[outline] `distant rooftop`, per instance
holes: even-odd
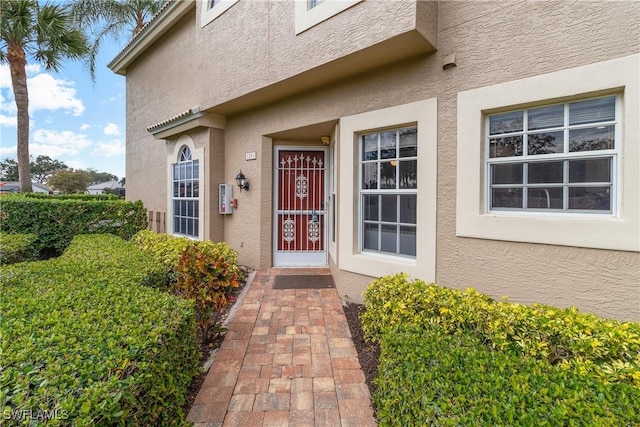
[[[115,189],[124,188],[124,186],[119,183],[120,182],[113,180],[115,181],[111,181],[95,184],[91,186],[87,187],[87,190],[98,190]]]
[[[4,181],[0,181],[0,192],[6,193],[11,192],[20,192],[20,182]],[[32,186],[34,191],[44,192],[48,193],[52,191],[48,186],[41,184],[37,182],[32,182]]]

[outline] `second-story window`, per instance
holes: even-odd
[[[310,10],[321,4],[325,2],[325,0],[307,0],[307,10]],[[216,0],[212,0],[214,1]]]
[[[201,28],[212,22],[217,18],[223,14],[240,0],[199,0],[201,3],[201,15],[200,22]]]
[[[359,3],[364,0],[297,0],[293,2],[295,6],[295,27],[296,35],[301,33],[308,29],[325,21]]]

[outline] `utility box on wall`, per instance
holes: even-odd
[[[232,204],[232,198],[233,186],[229,184],[219,184],[219,213],[224,215],[233,213]]]

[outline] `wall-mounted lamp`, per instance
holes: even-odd
[[[329,145],[331,141],[331,140],[330,136],[321,136],[321,140],[324,145]]]
[[[241,192],[243,189],[248,191],[249,189],[249,184],[241,170],[240,171],[235,177],[237,184],[240,189]]]

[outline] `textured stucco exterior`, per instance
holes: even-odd
[[[582,310],[620,319],[640,320],[640,252],[456,237],[458,93],[640,53],[640,3],[634,2],[393,1],[365,0],[296,36],[294,29],[294,4],[288,1],[239,1],[210,23],[200,27],[201,2],[126,66],[127,86],[127,198],[143,200],[149,210],[167,212],[167,159],[181,134],[158,140],[146,128],[195,107],[225,116],[225,127],[196,128],[187,132],[196,146],[204,148],[204,239],[225,240],[238,251],[240,262],[259,269],[273,266],[273,242],[274,146],[321,145],[320,137],[330,135],[337,147],[355,142],[339,137],[342,118],[426,100],[438,103],[435,116],[437,153],[433,159],[419,159],[419,168],[432,164],[437,170],[437,191],[430,201],[423,197],[420,206],[436,206],[435,233],[427,233],[418,223],[418,243],[436,240],[433,266],[414,262],[417,277],[427,278],[433,270],[436,283],[456,288],[473,287],[494,297],[508,296],[511,301],[545,303],[563,307],[574,305]],[[341,294],[357,302],[372,277],[345,264],[349,250],[357,253],[358,249],[330,244],[329,263]],[[337,230],[358,229],[353,212],[343,208],[345,198],[357,198],[357,158],[338,158],[337,179],[348,191],[337,194]],[[232,215],[217,215],[217,184],[232,183],[240,168],[250,181],[250,191],[233,190],[239,204]],[[443,61],[455,54],[455,63],[443,68]],[[256,152],[257,160],[244,160],[247,152]],[[638,140],[627,139],[624,144],[639,144]]]
[[[147,131],[147,127],[173,116],[198,104],[197,88],[194,84],[195,38],[195,10],[178,23],[156,43],[153,51],[146,52],[127,70],[126,101],[126,174],[128,178],[127,189],[131,194],[130,198],[143,200],[147,209],[154,211],[165,212],[167,204],[166,185],[167,187],[166,160],[167,154],[173,149],[162,141],[158,141]]]

